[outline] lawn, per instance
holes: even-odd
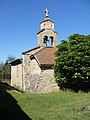
[[[17,103],[26,114],[33,120],[90,120],[90,92],[86,93],[84,93],[80,92],[76,93],[69,91],[64,91],[56,92],[45,94],[38,94],[22,93],[13,90],[9,90],[8,92],[17,102]]]

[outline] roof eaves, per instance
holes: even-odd
[[[24,54],[25,54],[38,48],[40,48],[40,46],[38,46],[36,47],[31,49],[24,52],[21,53]]]
[[[52,68],[54,64],[42,64],[40,65],[42,69],[52,69]]]
[[[22,63],[22,59],[17,59],[13,61],[8,64],[14,65],[15,63],[15,66],[17,62],[17,64],[21,64]]]
[[[35,53],[33,54],[35,55],[47,47],[42,47],[42,49],[41,49]]]
[[[53,24],[54,22],[50,19],[43,19],[45,20],[41,21],[40,25],[42,22],[51,21]]]
[[[39,33],[44,31],[46,29],[42,29],[38,32],[36,33],[39,34]]]

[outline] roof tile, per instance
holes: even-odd
[[[38,60],[41,65],[53,65],[55,62],[55,54],[56,48],[46,47],[45,48],[35,54],[35,56]]]

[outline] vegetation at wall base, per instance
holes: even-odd
[[[85,35],[74,34],[69,37],[68,41],[64,40],[62,40],[60,45],[58,45],[58,49],[56,53],[56,62],[54,66],[54,70],[55,76],[56,81],[60,87],[61,88],[67,88],[71,89],[75,91],[81,90],[85,91],[89,91],[90,89],[90,35],[85,36]]]

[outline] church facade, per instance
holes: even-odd
[[[55,55],[56,47],[58,43],[58,34],[55,30],[54,27],[54,23],[49,17],[48,10],[46,7],[45,14],[46,14],[45,18],[40,24],[40,29],[38,33],[37,32],[38,42],[38,46],[34,48],[29,50],[22,53],[22,59],[16,59],[16,60],[11,62],[11,84],[12,86],[16,86],[25,91],[28,91],[32,93],[45,93],[53,91],[59,90],[59,88],[56,82],[55,81],[54,76],[54,72],[52,68],[55,62]]]

